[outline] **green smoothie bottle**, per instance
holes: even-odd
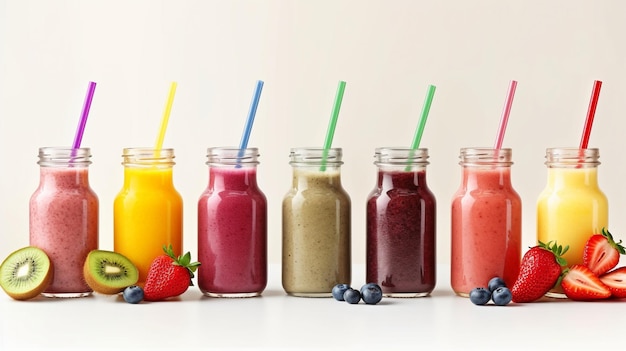
[[[282,286],[289,295],[305,297],[329,297],[334,286],[341,283],[351,284],[351,199],[341,185],[340,168],[342,164],[342,148],[334,148],[326,150],[320,148],[292,148],[290,156],[293,173],[291,190],[284,197],[282,205]]]

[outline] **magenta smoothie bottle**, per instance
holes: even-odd
[[[436,199],[426,184],[426,167],[428,163],[428,149],[423,148],[415,150],[404,148],[377,148],[375,155],[375,163],[378,169],[377,184],[375,188],[368,196],[366,210],[366,281],[379,284],[385,296],[396,297],[420,297],[429,295],[435,287],[436,279]]]
[[[39,186],[30,198],[29,217],[30,245],[40,248],[49,256],[54,270],[53,281],[42,295],[49,297],[81,297],[90,295],[92,291],[85,282],[83,275],[83,267],[87,254],[98,247],[99,203],[97,196],[90,186],[88,176],[91,155],[89,147],[76,149],[56,147],[44,147],[39,149],[40,181]]]
[[[466,297],[474,287],[487,287],[489,280],[494,277],[502,277],[509,288],[513,285],[518,273],[521,259],[521,225],[522,219],[521,200],[511,183],[511,149],[471,148],[463,148],[460,155],[462,170],[462,180],[461,185],[453,197],[451,211],[451,285],[456,294]]]
[[[198,257],[202,264],[198,269],[198,284],[201,291],[207,296],[220,297],[252,297],[261,295],[267,284],[267,202],[265,196],[258,186],[257,182],[258,148],[250,148],[242,150],[236,148],[209,148],[207,152],[209,171],[209,179],[208,186],[198,201]]]

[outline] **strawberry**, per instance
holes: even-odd
[[[626,298],[626,267],[621,267],[612,271],[600,276],[600,280],[608,287],[611,292],[612,297],[621,298]]]
[[[551,242],[545,243],[539,242],[538,245],[531,248],[525,253],[522,259],[518,276],[511,290],[513,302],[532,302],[544,296],[550,289],[554,287],[562,273],[562,267],[566,264],[565,260],[561,255],[565,253],[569,247],[563,247],[555,243],[551,245]]]
[[[611,234],[603,228],[602,230],[602,234],[595,234],[590,237],[586,243],[583,253],[583,264],[587,266],[596,275],[602,275],[615,267],[618,263],[620,258],[620,254],[625,254],[626,252],[620,241],[616,243]]]
[[[561,282],[561,286],[567,297],[573,300],[585,301],[603,299],[610,297],[611,293],[610,289],[585,265],[574,265],[567,270]]]
[[[164,254],[154,259],[149,269],[144,287],[144,299],[147,301],[157,301],[172,297],[178,296],[184,293],[192,283],[191,278],[194,278],[194,272],[200,264],[199,262],[191,262],[191,256],[188,251],[184,256],[175,256],[171,244],[168,248],[163,245]]]

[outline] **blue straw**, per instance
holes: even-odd
[[[240,167],[240,160],[243,156],[247,147],[253,124],[259,102],[264,82],[262,80],[258,80],[250,107],[243,133],[240,143],[238,156],[237,167]]]

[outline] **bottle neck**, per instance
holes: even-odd
[[[172,167],[141,167],[125,166],[124,171],[124,186],[127,188],[137,188],[164,189],[173,188],[173,171]]]
[[[341,181],[340,170],[338,166],[332,167],[328,167],[323,171],[319,170],[318,166],[309,167],[299,166],[294,166],[293,169],[293,182],[292,180],[293,187],[300,189],[311,188],[342,188]]]
[[[464,166],[463,169],[462,184],[463,188],[470,189],[512,189],[511,179],[510,166],[473,167]]]
[[[377,186],[382,189],[415,189],[419,187],[427,187],[426,180],[426,167],[414,167],[407,171],[405,167],[389,167],[387,166],[383,167],[379,166],[378,169]]]
[[[230,166],[209,166],[209,189],[216,190],[235,190],[244,191],[258,188],[257,179],[257,171],[255,165],[245,165],[240,167]]]
[[[583,187],[594,188],[598,188],[598,184],[597,167],[577,168],[563,168],[553,167],[548,169],[548,178],[547,183],[548,187],[557,188],[579,188]]]
[[[51,187],[68,189],[85,187],[89,187],[88,167],[40,167],[40,185],[46,187]]]

